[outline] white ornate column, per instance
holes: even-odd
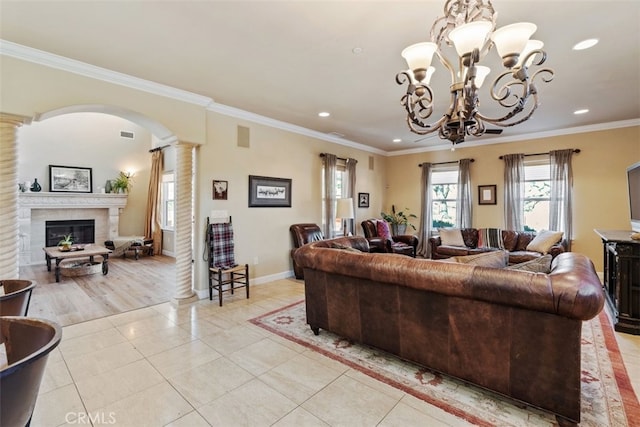
[[[180,142],[175,146],[176,160],[176,215],[175,238],[176,264],[176,285],[173,302],[177,304],[190,303],[199,299],[193,290],[193,249],[192,234],[193,212],[193,190],[192,186],[193,164],[193,145],[188,143]]]
[[[30,118],[0,112],[0,234],[0,244],[4,247],[15,247],[19,239],[18,212],[18,193],[17,130],[22,124],[30,123]],[[19,275],[18,249],[0,251],[0,279],[17,279]]]

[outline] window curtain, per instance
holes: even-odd
[[[458,191],[456,203],[457,203],[456,224],[461,228],[472,228],[472,190],[470,180],[470,171],[471,159],[461,159],[459,162],[458,186]]]
[[[557,231],[562,231],[567,242],[569,251],[571,250],[572,227],[572,188],[573,184],[572,169],[572,162],[573,148],[564,150],[550,151],[550,165],[551,169],[550,182],[551,197],[549,211],[549,229]]]
[[[425,258],[429,258],[431,257],[429,241],[432,225],[432,213],[431,209],[432,205],[431,182],[431,177],[432,167],[431,163],[421,163],[421,177],[420,186],[421,196],[420,221],[418,235],[419,242],[417,249],[417,254]]]
[[[523,204],[524,188],[524,154],[512,154],[503,156],[505,165],[504,174],[504,211],[505,229],[519,231],[523,230],[524,202]]]
[[[334,226],[336,217],[336,192],[335,190],[336,182],[337,159],[336,155],[324,153],[323,157],[323,182],[324,186],[323,197],[323,208],[322,227],[325,238],[335,238]]]
[[[353,213],[357,212],[355,203],[356,199],[355,189],[356,187],[356,172],[357,160],[349,157],[346,161],[346,168],[348,183],[346,190],[346,197],[352,198],[353,204]],[[355,218],[347,220],[347,231],[356,236],[355,227]]]
[[[152,160],[145,217],[145,227],[144,232],[147,239],[153,239],[153,250],[155,254],[160,254],[162,247],[162,231],[159,212],[160,210],[160,187],[162,176],[163,154],[162,149],[158,149],[152,152]]]

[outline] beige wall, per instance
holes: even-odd
[[[419,184],[420,170],[417,165],[422,162],[439,162],[470,158],[476,159],[471,168],[471,179],[474,192],[473,221],[474,227],[503,227],[503,162],[498,156],[514,153],[537,153],[557,149],[572,148],[581,150],[573,159],[575,205],[574,210],[574,238],[572,250],[586,254],[592,259],[598,271],[602,271],[602,252],[601,243],[593,231],[594,228],[611,229],[630,229],[626,173],[626,167],[640,160],[640,126],[619,129],[561,136],[510,143],[470,147],[460,147],[453,150],[389,157],[387,161],[387,173],[388,187],[386,191],[387,209],[393,204],[409,207],[413,213],[419,212],[420,204]],[[477,205],[477,185],[497,184],[497,205]]]
[[[383,201],[377,196],[382,186],[385,173],[384,158],[370,153],[296,134],[210,112],[207,121],[208,143],[197,148],[197,175],[196,252],[202,254],[206,219],[212,210],[226,210],[232,216],[236,241],[236,261],[250,264],[251,276],[256,277],[275,275],[292,269],[289,252],[292,245],[289,230],[290,224],[308,222],[321,224],[321,152],[329,152],[342,157],[354,157],[357,161],[357,192],[371,192],[370,209],[356,209],[356,223],[379,213]],[[248,208],[248,175],[254,175],[292,179],[292,208]],[[212,195],[212,180],[228,180],[228,201],[213,200]],[[250,148],[238,147],[237,142],[237,125],[250,128]],[[201,284],[206,278],[206,269],[199,256],[195,270],[201,274]],[[374,156],[374,170],[369,170],[369,156]]]

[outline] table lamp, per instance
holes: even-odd
[[[336,217],[341,218],[343,225],[343,235],[347,237],[347,219],[352,219],[355,217],[354,213],[353,202],[353,198],[342,198],[337,200],[336,213]]]

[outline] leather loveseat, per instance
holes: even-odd
[[[603,307],[604,295],[592,263],[583,255],[569,251],[554,258],[550,274],[485,267],[470,264],[413,258],[392,254],[368,253],[368,241],[361,237],[344,237],[310,243],[297,250],[294,256],[298,265],[304,268],[307,323],[316,334],[323,329],[360,343],[373,346],[432,369],[480,386],[512,399],[554,413],[562,425],[580,423],[581,393],[581,323],[596,316]]]
[[[440,235],[429,238],[432,259],[444,259],[456,256],[472,255],[488,251],[498,250],[495,248],[478,247],[480,238],[480,230],[475,228],[464,228],[460,230],[464,242],[464,246],[443,245]],[[527,250],[527,246],[535,239],[536,233],[520,231],[506,230],[501,230],[503,249],[509,252],[509,264],[516,264],[528,261],[545,255],[538,251]],[[559,254],[567,251],[567,243],[564,238],[559,242],[552,245],[547,252],[554,258]]]

